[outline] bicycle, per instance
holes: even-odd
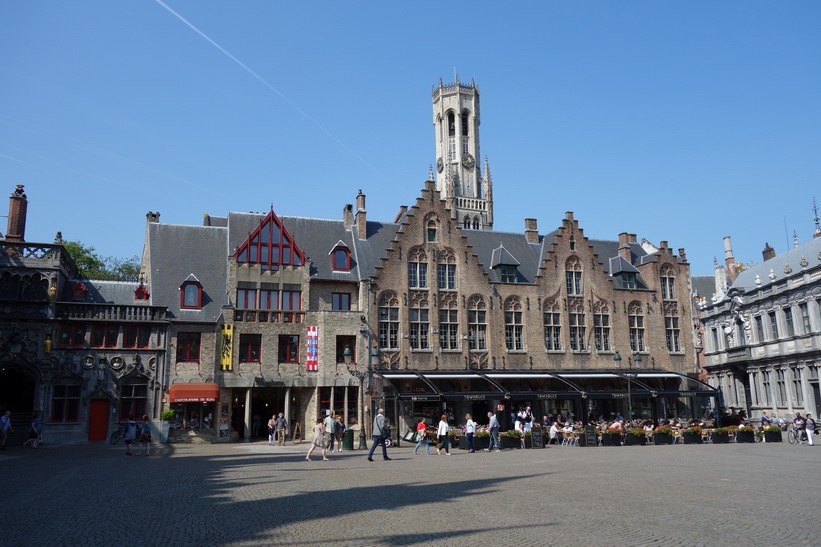
[[[798,444],[803,441],[804,433],[802,429],[797,429],[794,424],[790,423],[787,429],[787,439],[790,444]]]
[[[110,434],[109,443],[113,445],[117,444],[122,438],[124,434],[124,427],[120,427]]]

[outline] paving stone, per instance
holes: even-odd
[[[16,448],[0,453],[3,487],[0,514],[4,515],[2,542],[4,546],[53,545],[314,545],[384,546],[493,544],[498,545],[821,545],[821,520],[796,520],[795,513],[815,514],[818,501],[817,470],[821,468],[821,450],[815,447],[774,444],[684,445],[633,447],[556,447],[495,453],[454,451],[452,456],[412,454],[413,444],[390,449],[391,461],[368,462],[364,451],[333,453],[327,463],[315,451],[312,463],[304,460],[309,445],[278,447],[249,443],[221,445],[167,445],[155,447],[150,456],[123,457],[124,447],[100,444],[79,446],[45,446],[36,450]]]

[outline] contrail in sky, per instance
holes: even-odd
[[[195,26],[161,0],[154,0],[157,3],[195,32],[226,56],[233,61],[269,89],[279,96],[292,107],[329,137],[358,159],[368,166],[385,179],[390,180],[389,178],[378,170],[371,164],[327,130],[295,103],[284,94],[268,82],[262,77]]]

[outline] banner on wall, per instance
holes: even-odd
[[[316,326],[307,326],[308,333],[307,338],[307,348],[306,371],[318,371],[318,330]]]
[[[232,348],[233,328],[233,324],[225,324],[222,328],[220,347],[220,361],[221,369],[229,371],[232,370]]]

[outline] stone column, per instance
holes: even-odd
[[[246,392],[245,408],[244,417],[244,432],[245,430],[244,442],[250,442],[251,428],[251,412],[252,392],[253,388],[249,387]]]

